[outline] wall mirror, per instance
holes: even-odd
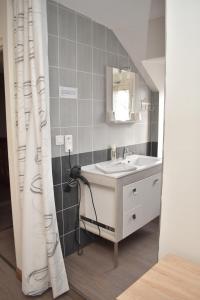
[[[128,70],[118,69],[120,68],[106,67],[106,89],[107,93],[106,104],[106,118],[108,123],[112,123],[116,124],[123,123],[131,123],[135,121],[135,84],[136,74]]]

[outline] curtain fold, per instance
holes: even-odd
[[[53,187],[51,159],[51,146],[49,108],[49,101],[47,53],[46,1],[36,0],[13,0],[14,16],[14,23],[15,69],[15,86],[16,118],[18,149],[18,160],[20,189],[22,218],[22,289],[25,294],[34,296],[41,294],[52,286],[53,296],[55,298],[69,290],[68,282],[63,259],[59,237],[56,215]]]

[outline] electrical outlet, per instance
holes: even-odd
[[[73,150],[73,139],[72,135],[65,135],[65,152],[70,152],[68,151],[72,152]]]
[[[62,135],[56,135],[55,139],[56,141],[56,145],[60,146],[58,145],[64,145],[64,136]]]

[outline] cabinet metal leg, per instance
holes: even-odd
[[[118,243],[114,243],[114,267],[115,269],[118,265]]]

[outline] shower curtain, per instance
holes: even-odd
[[[16,118],[18,149],[19,184],[21,200],[22,220],[22,287],[24,294],[33,296],[41,294],[51,286],[54,299],[69,289],[60,243],[57,223],[53,189],[51,158],[49,107],[48,69],[47,54],[47,32],[46,1],[42,0],[13,0],[14,16],[13,28],[14,32],[15,64],[15,86]]]

